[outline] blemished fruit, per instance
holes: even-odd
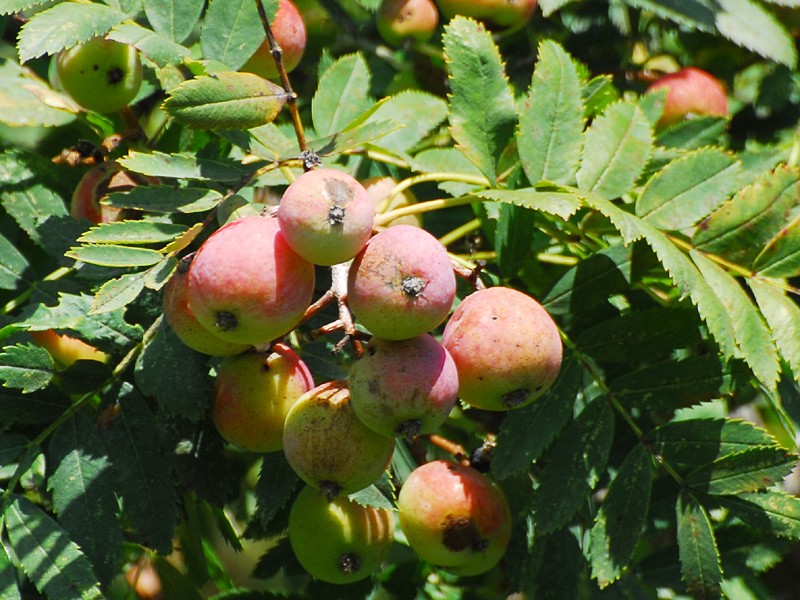
[[[255,452],[270,452],[280,450],[283,444],[282,437],[285,418],[291,407],[302,395],[314,387],[313,377],[307,366],[291,348],[283,344],[276,344],[270,353],[253,352],[225,358],[220,365],[216,374],[213,407],[213,421],[221,436],[229,442],[243,449]]]
[[[137,217],[137,212],[100,203],[108,194],[129,191],[139,185],[154,185],[161,182],[158,178],[131,172],[114,162],[107,162],[94,166],[84,174],[73,192],[70,204],[70,215],[77,219],[86,219],[96,224],[112,222]]]
[[[383,435],[411,438],[417,435],[433,432],[445,421],[458,397],[458,376],[455,364],[446,349],[427,333],[411,339],[395,341],[372,337],[362,357],[352,365],[348,380],[353,408],[361,421],[371,429]]]
[[[403,484],[397,499],[399,525],[412,549],[426,561],[461,575],[476,575],[487,571],[495,566],[504,554],[510,537],[512,521],[508,503],[502,490],[484,475],[469,467],[443,460],[436,460],[417,467]]]
[[[294,553],[303,568],[315,578],[329,583],[340,584],[352,583],[364,579],[377,570],[388,555],[394,540],[394,518],[390,510],[363,506],[342,495],[330,501],[318,490],[306,485],[299,493],[292,506],[289,517],[289,540]]]
[[[282,61],[287,73],[295,69],[300,62],[305,51],[307,36],[305,25],[302,16],[295,5],[289,0],[280,0],[279,6],[274,19],[270,26],[276,40],[282,51]],[[277,67],[269,47],[269,43],[266,39],[248,60],[240,70],[258,75],[266,79],[274,79],[279,77]]]
[[[406,40],[410,40],[420,43],[428,41],[433,35],[438,24],[438,11],[433,0],[383,0],[376,17],[376,23],[379,34],[390,45],[399,46]]]
[[[199,323],[220,337],[231,342],[258,345],[277,339],[292,330],[301,320],[312,298],[314,289],[314,267],[290,248],[284,239],[276,219],[262,216],[246,216],[226,224],[211,235],[198,250],[188,270],[187,295],[188,303]]]
[[[300,478],[313,487],[320,489],[330,499],[340,494],[351,494],[373,484],[387,468],[394,450],[394,439],[379,434],[366,427],[357,417],[351,405],[349,391],[345,382],[333,381],[319,385],[302,396],[289,411],[284,425],[283,446],[285,456],[290,465]]]
[[[503,287],[493,287],[474,292],[465,298],[454,312],[444,329],[442,343],[452,356],[458,370],[459,382],[459,397],[465,402],[477,408],[498,411],[520,408],[532,402],[546,392],[558,377],[562,359],[562,344],[557,327],[547,311],[531,297],[514,289]]]
[[[136,47],[99,37],[60,52],[56,58],[56,69],[58,81],[65,91],[81,106],[87,110],[102,113],[109,113],[117,111],[126,106],[136,97],[142,83],[142,65]]]
[[[501,27],[510,27],[527,22],[532,16],[537,4],[537,0],[436,0],[437,5],[444,16],[448,18],[458,15],[475,18],[481,20],[487,20]]]
[[[277,212],[277,218],[286,241],[299,255],[317,265],[328,266],[344,262],[353,258],[364,246],[372,234],[374,210],[371,198],[362,185],[348,174],[331,169],[317,168],[301,175],[287,188],[282,197]]]
[[[108,362],[109,356],[95,347],[80,339],[66,334],[60,334],[52,329],[29,332],[35,344],[48,351],[55,362],[60,367],[67,368],[79,360],[93,360],[101,362]]]
[[[189,255],[180,261],[177,268],[165,285],[162,304],[164,317],[176,336],[186,345],[195,351],[214,356],[228,356],[241,353],[250,348],[248,344],[235,343],[223,339],[201,325],[197,320],[188,303],[186,291],[188,279],[187,274],[193,255]]]
[[[381,214],[417,203],[417,199],[411,190],[407,189],[390,199],[390,195],[398,183],[392,176],[366,178],[361,183],[372,199],[376,214]],[[418,214],[411,214],[394,219],[384,224],[388,227],[403,224],[422,227],[422,217]]]
[[[350,267],[348,286],[349,305],[358,321],[375,336],[388,339],[408,339],[431,331],[444,321],[451,308],[456,289],[455,275],[447,252],[437,239],[423,229],[408,225],[399,225],[384,230],[372,237]]]
[[[724,85],[716,78],[706,71],[693,67],[687,67],[676,72],[665,75],[648,86],[647,92],[666,90],[666,98],[662,114],[658,122],[659,126],[669,126],[687,117],[698,116],[720,116],[724,117],[729,115],[727,96]]]

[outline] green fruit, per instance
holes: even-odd
[[[289,519],[289,540],[296,557],[306,571],[317,579],[330,583],[339,584],[351,583],[364,579],[377,570],[386,558],[393,542],[394,520],[390,511],[372,507],[365,507],[343,496],[338,497],[329,502],[325,495],[318,490],[307,486],[298,495],[291,508]]]
[[[537,0],[436,0],[436,4],[444,15],[449,18],[458,15],[472,17],[481,20],[487,20],[501,27],[509,27],[527,22],[532,16],[537,4]]]
[[[87,110],[102,113],[109,113],[117,111],[129,104],[136,96],[140,88],[142,80],[142,68],[137,49],[129,45],[101,38],[94,38],[87,42],[61,52],[56,59],[56,67],[57,79],[65,91],[80,105]]]

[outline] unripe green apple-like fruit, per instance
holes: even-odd
[[[289,517],[289,540],[296,557],[305,570],[315,578],[329,583],[340,584],[352,583],[364,579],[377,570],[386,558],[392,546],[394,534],[394,518],[389,510],[364,506],[342,495],[329,501],[323,493],[307,485],[301,491],[293,503]]]
[[[446,318],[455,296],[456,284],[453,267],[445,248],[428,231],[409,225],[398,225],[382,231],[371,238],[351,266],[348,281],[348,302],[358,321],[376,336],[387,339],[408,339],[433,330]]]
[[[458,376],[455,364],[446,349],[427,333],[411,339],[395,341],[372,337],[362,357],[353,364],[348,380],[353,408],[361,421],[376,432],[389,436],[403,436],[409,439],[417,435],[433,432],[445,421],[458,397]]]
[[[431,563],[461,575],[476,575],[487,571],[497,564],[505,552],[511,533],[511,516],[508,503],[502,490],[484,475],[469,467],[443,460],[436,460],[415,468],[403,484],[397,500],[399,525],[411,547],[419,556]]]
[[[306,29],[302,16],[291,0],[280,0],[279,6],[274,19],[270,26],[276,40],[282,51],[282,60],[287,73],[296,68],[302,58],[305,50],[307,38]],[[269,47],[269,41],[265,40],[240,70],[258,75],[266,79],[274,79],[279,77],[277,67]]]
[[[557,327],[547,311],[531,297],[514,289],[499,286],[476,291],[466,297],[456,309],[444,329],[442,343],[452,356],[458,370],[459,382],[459,396],[464,402],[482,409],[499,411],[520,408],[540,397],[556,381],[562,361],[562,345]]]
[[[228,356],[238,354],[247,350],[250,345],[227,341],[216,335],[198,322],[188,303],[187,294],[188,271],[193,255],[189,255],[180,261],[177,268],[165,285],[162,303],[164,317],[174,333],[184,344],[195,351],[213,356]]]
[[[221,436],[229,442],[243,449],[255,452],[270,452],[282,449],[282,437],[285,418],[293,404],[305,393],[314,387],[313,378],[309,369],[296,353],[284,344],[276,344],[270,353],[251,352],[229,357],[223,360],[218,369],[215,381],[213,412],[214,423]]]
[[[330,500],[339,494],[351,494],[373,484],[387,468],[394,450],[394,439],[374,432],[360,421],[352,408],[349,390],[344,382],[333,381],[319,385],[302,396],[289,411],[284,425],[283,446],[285,457],[300,478],[310,485],[321,490]]]
[[[376,17],[376,23],[379,34],[389,44],[398,46],[408,39],[419,43],[428,41],[433,35],[438,24],[438,11],[433,0],[383,0]]]
[[[411,190],[407,189],[393,197],[389,197],[398,183],[391,175],[381,177],[372,177],[361,181],[361,183],[372,199],[376,214],[381,214],[417,203],[417,199]],[[419,214],[402,216],[385,223],[386,227],[403,224],[422,227],[422,220]]]
[[[197,251],[188,272],[187,295],[189,306],[200,324],[222,338],[231,342],[255,345],[266,343],[288,333],[300,322],[312,298],[314,289],[314,267],[290,248],[282,236],[276,219],[262,216],[246,216],[226,224],[211,235]]]
[[[70,204],[70,215],[77,219],[86,219],[96,224],[112,222],[137,217],[136,212],[100,203],[108,194],[129,191],[139,185],[154,185],[161,182],[158,178],[131,172],[114,162],[105,162],[93,167],[84,174],[73,192]]]
[[[102,113],[114,112],[129,104],[135,97],[139,90],[142,80],[142,67],[136,47],[98,37],[63,51],[56,58],[56,69],[58,80],[65,91],[80,105],[87,110]]]
[[[436,0],[437,6],[448,19],[458,15],[475,18],[481,20],[487,20],[501,27],[509,27],[527,22],[532,16],[537,4],[537,0]]]
[[[277,218],[286,241],[299,255],[317,265],[329,266],[351,260],[364,246],[372,234],[374,210],[371,198],[362,185],[348,174],[331,169],[317,168],[301,175],[287,188],[282,197],[277,212]]]
[[[687,67],[676,72],[662,76],[648,87],[647,92],[666,90],[666,100],[658,125],[664,127],[675,123],[686,117],[697,116],[729,116],[728,108],[727,95],[723,84],[711,74],[703,70],[692,67]]]

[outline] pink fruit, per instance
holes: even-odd
[[[320,385],[303,395],[289,411],[284,426],[283,443],[286,459],[301,479],[310,485],[321,490],[330,500],[339,494],[349,494],[360,490],[374,483],[387,468],[394,449],[394,439],[376,433],[365,426],[357,417],[350,402],[350,393],[345,383],[333,381]]]
[[[435,0],[443,15],[449,18],[459,15],[475,18],[481,20],[488,20],[502,27],[508,27],[519,24],[523,24],[531,18],[537,4],[537,0]]]
[[[287,243],[304,258],[315,264],[328,266],[350,260],[364,247],[372,232],[374,211],[371,198],[361,184],[348,174],[331,169],[317,168],[301,175],[286,190],[281,199],[277,213],[278,220]]]
[[[95,166],[84,174],[73,193],[70,205],[70,214],[77,219],[86,219],[96,224],[117,221],[136,216],[134,212],[128,210],[101,204],[101,200],[110,193],[129,191],[138,185],[151,185],[160,183],[158,178],[135,173],[126,170],[114,161]]]
[[[433,36],[438,24],[438,11],[433,0],[383,0],[376,17],[376,23],[379,34],[388,44],[399,46],[407,39],[416,42],[425,42]]]
[[[314,289],[314,266],[290,249],[282,235],[276,219],[258,216],[247,216],[228,223],[211,235],[198,250],[188,272],[187,297],[190,306],[199,323],[223,339],[236,343],[260,345],[283,336],[299,324],[312,298]]]
[[[270,452],[282,449],[282,437],[285,418],[290,409],[301,396],[314,387],[313,378],[307,366],[293,350],[284,344],[276,344],[270,353],[253,352],[225,358],[221,363],[216,374],[213,410],[213,419],[219,433],[229,442],[244,449],[255,452]]]
[[[228,356],[244,352],[249,346],[245,344],[230,342],[219,337],[198,322],[188,303],[187,296],[188,268],[194,255],[190,255],[180,261],[176,270],[164,286],[163,305],[163,311],[164,317],[177,337],[186,345],[195,351],[214,356]]]
[[[372,337],[363,356],[353,364],[348,381],[353,408],[361,421],[371,429],[385,436],[403,436],[409,438],[434,431],[445,421],[457,399],[458,389],[458,377],[455,364],[446,349],[427,333],[411,339],[395,341]]]
[[[277,42],[283,52],[282,60],[287,73],[292,71],[299,63],[304,53],[307,39],[305,24],[300,13],[291,0],[280,0],[279,6],[274,19],[270,26]],[[270,51],[268,40],[265,40],[240,70],[258,75],[266,79],[277,79],[279,75],[275,61]]]
[[[562,358],[562,346],[558,330],[552,318],[538,302],[519,291],[503,287],[494,287],[475,292],[465,298],[455,311],[446,326],[441,341],[451,354],[457,366],[459,378],[459,397],[470,405],[487,410],[509,410],[527,405],[543,394],[555,381],[559,372]]]
[[[418,198],[408,189],[390,199],[390,195],[398,183],[395,179],[389,176],[366,178],[361,183],[372,198],[374,208],[376,213],[386,213],[392,210],[408,206],[416,203]],[[388,227],[403,224],[422,227],[422,220],[419,213],[395,218],[384,225]]]
[[[647,92],[659,90],[667,90],[666,100],[658,125],[665,126],[673,124],[688,116],[728,116],[727,94],[721,82],[709,73],[698,68],[688,67],[673,73],[665,75],[654,82],[648,87]]]
[[[471,468],[443,460],[436,460],[415,468],[403,484],[397,500],[399,524],[412,549],[422,558],[433,564],[463,575],[476,575],[487,571],[497,564],[505,552],[511,534],[511,514],[505,495],[499,487],[485,476]]]
[[[447,317],[455,295],[456,283],[452,265],[445,249],[431,234],[422,229],[408,225],[400,225],[384,230],[371,238],[364,249],[355,259],[350,269],[348,287],[348,302],[358,321],[376,336],[388,339],[408,339],[433,330]]]

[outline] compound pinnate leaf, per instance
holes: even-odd
[[[581,83],[574,62],[561,46],[551,41],[545,41],[540,46],[531,86],[519,118],[518,151],[523,169],[529,181],[533,183],[544,180],[560,183],[572,183],[578,168],[583,140],[583,130],[584,126]]]
[[[491,182],[495,181],[496,171],[500,156],[512,140],[517,120],[517,114],[513,96],[505,74],[501,56],[491,36],[482,25],[473,20],[455,16],[447,25],[443,37],[443,44],[448,65],[449,80],[451,88],[449,117],[451,134],[462,152]]]
[[[800,381],[800,306],[788,296],[775,282],[771,283],[767,280],[755,278],[749,278],[748,283],[759,307],[770,328],[775,343],[794,374],[795,380]]]
[[[272,453],[262,461],[258,482],[256,486],[256,496],[257,502],[256,515],[262,528],[267,531],[273,519],[286,505],[291,498],[300,480],[285,458],[284,453]]]
[[[678,546],[682,578],[691,597],[701,600],[720,599],[720,585],[722,578],[719,552],[709,516],[704,507],[690,494],[680,493],[676,507]]]
[[[91,565],[85,556],[62,528],[38,507],[26,498],[19,496],[12,496],[5,512],[6,527],[11,545],[23,569],[37,589],[51,600],[101,600],[103,597]]]
[[[647,519],[654,470],[652,454],[641,444],[635,447],[624,460],[615,478],[611,483],[604,501],[597,514],[591,533],[591,552],[592,574],[601,589],[606,587],[619,578],[623,570],[629,563]]]
[[[608,404],[601,397],[588,405],[573,422],[564,429],[546,455],[547,460],[533,497],[533,508],[537,531],[546,534],[564,526],[575,513],[591,492],[604,471],[614,433],[614,416]]]
[[[213,75],[199,77],[185,82],[170,91],[170,95],[164,104],[165,111],[177,121],[190,127],[202,129],[247,129],[270,123],[277,117],[288,98],[286,92],[279,86],[256,75],[248,73],[220,72]]]
[[[650,11],[663,18],[668,19],[685,26],[703,31],[714,31],[714,10],[703,0],[625,0],[628,5]]]
[[[96,574],[104,584],[108,584],[115,574],[121,560],[124,540],[121,527],[117,517],[117,500],[114,494],[114,475],[103,443],[95,427],[85,415],[78,413],[56,430],[50,442],[48,459],[52,462],[53,474],[49,479],[48,486],[53,495],[53,505],[59,522],[92,562]]]
[[[796,464],[796,457],[779,446],[760,446],[724,456],[708,464],[697,468],[686,475],[685,483],[694,490],[708,494],[727,495],[762,490],[783,480]]]
[[[0,354],[0,379],[5,387],[20,389],[24,393],[30,393],[47,387],[55,375],[55,366],[52,358],[46,350],[30,344],[24,345],[6,346]]]

